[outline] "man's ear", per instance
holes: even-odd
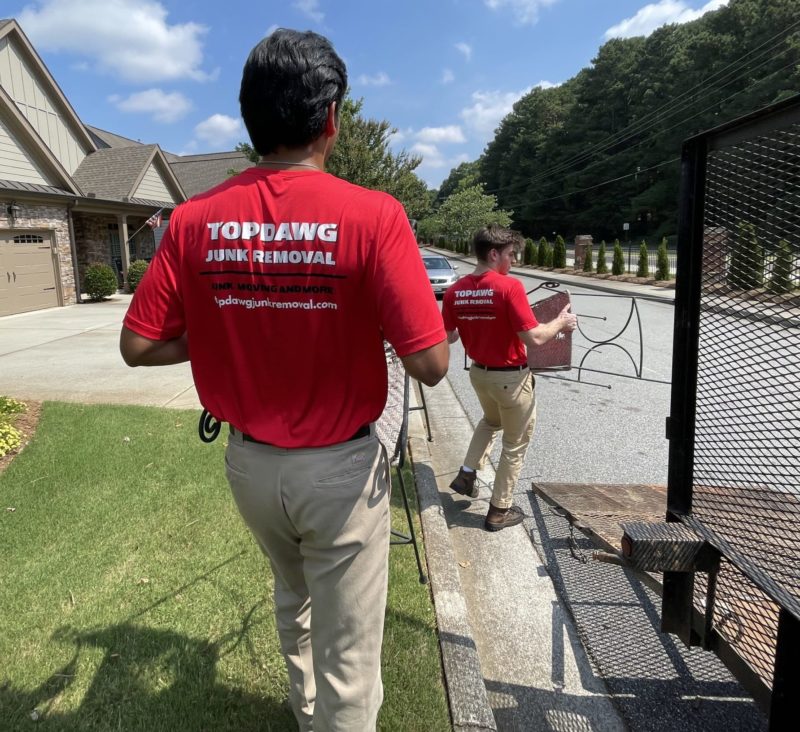
[[[337,117],[337,106],[335,101],[330,104],[328,108],[325,128],[325,132],[328,137],[334,137],[338,132],[339,125]]]

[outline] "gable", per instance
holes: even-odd
[[[25,146],[23,142],[17,138],[0,112],[0,179],[20,182],[60,186],[60,181],[50,179]]]
[[[21,44],[11,32],[0,39],[0,85],[16,105],[54,156],[68,173],[72,175],[90,149],[65,114],[60,98],[49,79],[45,79],[29,61]]]
[[[132,198],[156,201],[165,201],[178,202],[171,192],[164,178],[153,163],[151,162],[134,193],[133,192]]]

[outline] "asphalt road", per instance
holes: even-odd
[[[633,301],[628,297],[598,296],[598,292],[569,286],[580,327],[573,340],[573,363],[606,373],[581,372],[581,381],[597,384],[576,383],[576,368],[560,378],[537,376],[537,425],[514,499],[529,515],[525,527],[561,598],[574,617],[581,640],[629,727],[636,732],[654,730],[766,730],[766,721],[749,696],[712,653],[686,648],[675,637],[659,633],[661,600],[626,570],[588,559],[593,546],[544,503],[530,492],[530,481],[581,483],[666,483],[668,460],[665,420],[669,413],[673,322],[673,304],[640,300],[635,303],[641,322],[641,340],[635,312],[628,324]],[[482,415],[464,367],[464,352],[459,342],[451,348],[450,383],[473,425]],[[540,284],[541,280],[519,276],[528,291]],[[618,335],[614,345],[592,346]],[[635,376],[641,360],[641,379],[625,377]],[[495,461],[499,454],[499,443],[491,454]],[[542,289],[530,297],[547,297]],[[462,275],[470,269],[461,265]]]

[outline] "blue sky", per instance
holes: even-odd
[[[247,137],[240,120],[237,99],[242,65],[250,49],[276,26],[315,30],[329,37],[347,64],[353,97],[364,97],[364,114],[389,121],[398,130],[392,144],[423,156],[418,173],[433,188],[460,162],[477,158],[516,99],[536,85],[560,84],[590,64],[599,47],[611,36],[645,35],[666,22],[686,22],[726,4],[728,0],[427,0],[372,1],[338,0],[193,0],[36,0],[18,6],[4,1],[4,12],[17,19],[83,122],[181,154],[228,150]]]

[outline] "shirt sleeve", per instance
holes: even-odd
[[[448,289],[443,297],[442,304],[442,317],[445,330],[448,332],[456,330],[457,326],[455,316],[453,309],[453,296]]]
[[[508,308],[509,320],[513,331],[517,333],[530,330],[539,324],[528,301],[523,285],[517,280],[511,280],[512,285],[508,293]]]
[[[128,329],[151,340],[169,340],[181,336],[185,330],[185,318],[180,283],[179,249],[176,237],[178,215],[174,211],[169,226],[162,239],[160,245],[134,295],[123,322]]]
[[[385,338],[390,342],[398,356],[406,356],[433,346],[446,338],[442,319],[414,236],[402,206],[393,199],[389,199],[392,207],[384,207],[383,221],[374,247],[375,253],[372,270],[372,284],[376,299],[379,319]]]

